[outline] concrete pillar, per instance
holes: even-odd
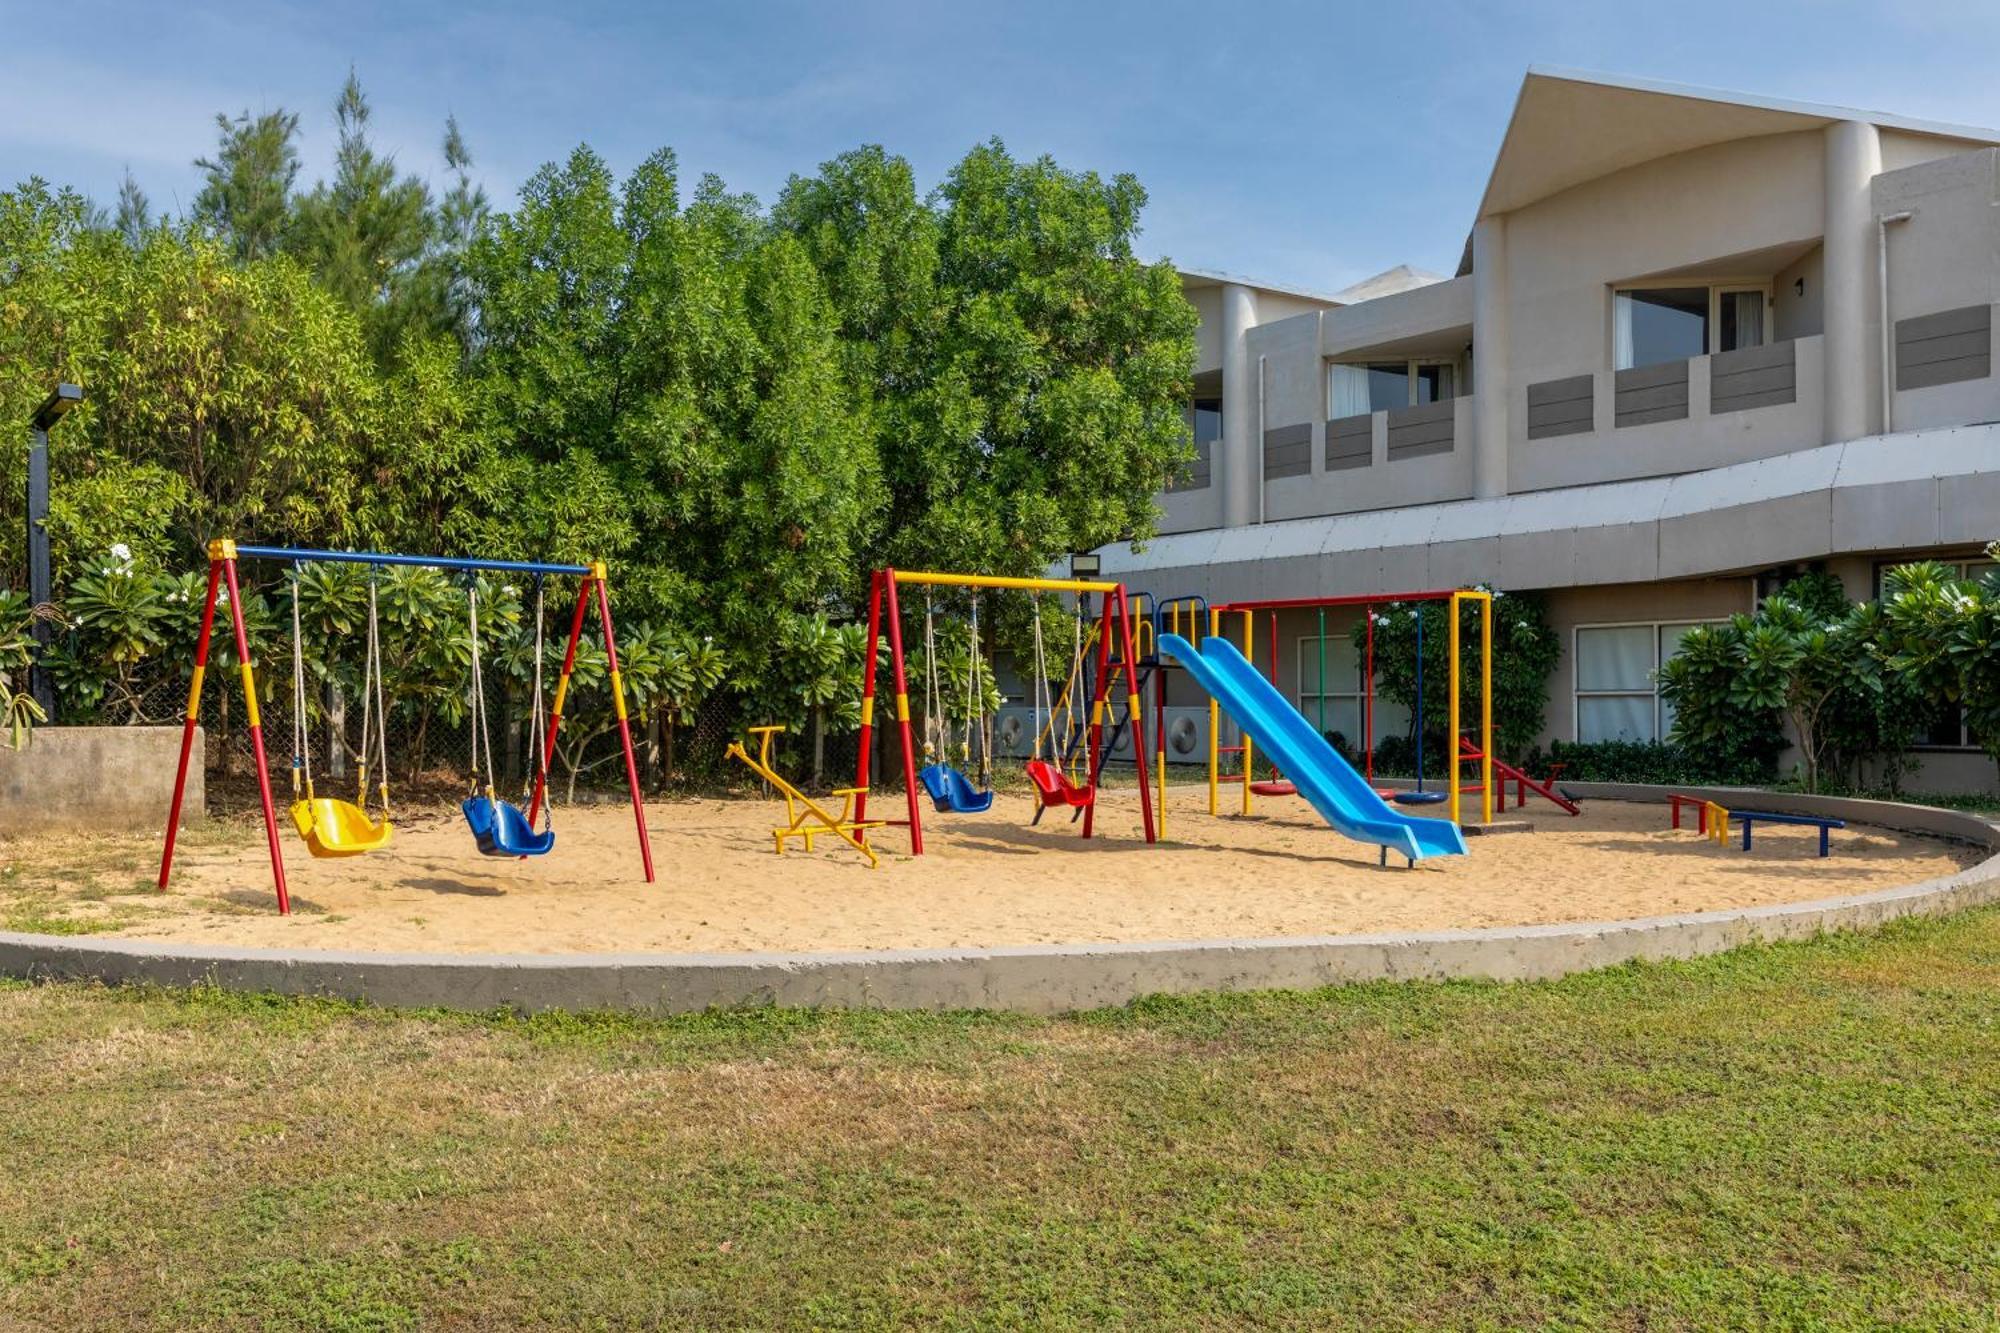
[[[1871,191],[1872,181],[1882,168],[1879,135],[1874,124],[1850,121],[1832,124],[1825,128],[1824,315],[1824,440],[1829,443],[1861,438],[1880,430],[1879,355],[1879,317],[1876,310],[1875,237]]]
[[[1212,475],[1220,478],[1222,522],[1227,528],[1255,524],[1259,511],[1259,454],[1261,443],[1257,438],[1258,388],[1255,360],[1250,354],[1247,334],[1256,321],[1253,293],[1247,287],[1234,283],[1224,285],[1221,294],[1221,332],[1223,417],[1220,460],[1211,460]]]
[[[1473,390],[1476,396],[1472,445],[1473,455],[1474,496],[1485,499],[1507,494],[1511,407],[1514,391],[1508,335],[1508,286],[1505,217],[1480,218],[1473,233],[1474,321],[1473,346]]]

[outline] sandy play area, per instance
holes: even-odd
[[[135,837],[115,846],[52,840],[6,844],[1,888],[16,896],[9,924],[25,930],[20,903],[31,902],[42,929],[110,929],[121,935],[229,945],[469,952],[675,951],[809,951],[1286,936],[1595,920],[1799,901],[1917,882],[1975,863],[1976,848],[1863,826],[1834,833],[1834,855],[1818,860],[1811,829],[1760,828],[1751,854],[1666,828],[1665,807],[1594,801],[1576,818],[1531,803],[1534,831],[1471,839],[1471,856],[1379,868],[1373,849],[1337,836],[1296,799],[1264,800],[1265,817],[1207,817],[1197,788],[1175,791],[1166,842],[1148,847],[1139,836],[1135,791],[1104,792],[1098,837],[1086,843],[1055,816],[1030,829],[1028,799],[1004,794],[988,814],[927,819],[925,857],[908,857],[905,830],[881,830],[879,870],[836,842],[775,857],[768,832],[776,806],[754,801],[660,802],[647,807],[659,882],[642,883],[629,807],[599,806],[558,812],[556,851],[536,860],[491,860],[477,855],[457,813],[406,816],[385,852],[341,860],[313,860],[287,831],[285,847],[295,914],[276,915],[260,824],[236,822],[193,830],[183,844],[168,895],[148,888],[159,841]]]

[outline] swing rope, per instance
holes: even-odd
[[[942,692],[936,640],[934,606],[931,591],[927,585],[925,592],[924,646],[926,670],[924,709],[924,733],[923,756],[927,764],[938,761],[949,742],[943,711]]]
[[[1049,687],[1039,590],[1032,593],[1034,673],[1031,698],[1032,705],[1033,738],[1031,746],[1031,760],[1041,760],[1043,718],[1046,714],[1053,722],[1053,699]]]
[[[295,564],[290,576],[294,689],[293,694],[294,748],[292,770],[293,797],[295,802],[301,798],[301,773],[304,779],[303,795],[306,800],[315,799],[310,766],[310,739],[306,716],[306,701],[299,594],[300,584]]]
[[[497,803],[492,780],[494,775],[490,736],[487,722],[479,643],[477,612],[477,580],[468,580],[468,621],[469,625],[473,736],[473,794],[478,795],[482,790],[490,803]],[[482,747],[487,780],[483,787],[479,780],[482,757]]]
[[[532,746],[530,771],[524,775],[523,797],[531,800],[535,780],[545,775],[547,756],[545,750],[545,712],[543,698],[544,616],[544,585],[542,576],[538,574],[535,579],[535,628],[533,650],[534,656],[531,717]],[[552,828],[552,800],[543,802],[541,813],[544,832]]]
[[[385,822],[389,817],[389,768],[386,750],[387,725],[383,691],[383,675],[380,663],[380,640],[376,575],[371,567],[369,579],[369,614],[362,694],[363,713],[361,742],[358,753],[357,776],[357,804],[366,814],[368,760],[370,733],[370,704],[374,712],[373,727],[379,761],[377,788]]]

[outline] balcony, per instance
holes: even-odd
[[[1602,370],[1528,385],[1512,430],[1515,442],[1509,456],[1509,490],[1525,491],[1682,473],[1752,461],[1817,446],[1823,442],[1823,339],[1815,335],[1750,348],[1617,371]]]

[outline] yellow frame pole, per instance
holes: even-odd
[[[1123,585],[1112,581],[1034,578],[918,571],[914,572],[897,569],[895,575],[898,584],[922,584],[973,588],[1108,593],[1116,591]]]

